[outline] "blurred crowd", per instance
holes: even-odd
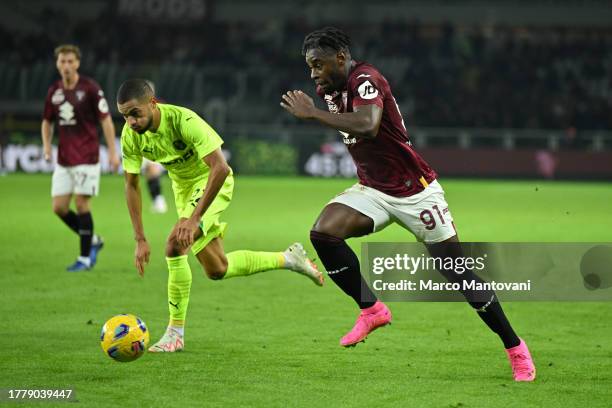
[[[467,27],[449,24],[424,25],[414,21],[387,20],[377,24],[340,25],[353,39],[352,54],[354,59],[367,61],[378,67],[389,80],[408,123],[421,126],[452,127],[572,129],[612,129],[612,30],[575,28],[548,28],[504,27],[484,25]],[[155,65],[168,62],[220,68],[232,73],[256,69],[268,85],[264,96],[260,87],[249,92],[248,97],[255,101],[308,83],[308,71],[300,52],[303,36],[316,27],[303,21],[271,21],[267,23],[225,23],[209,21],[187,25],[164,26],[131,18],[120,18],[107,11],[95,21],[69,22],[56,11],[49,9],[40,15],[41,32],[22,35],[1,31],[0,59],[8,63],[26,65],[42,60],[52,63],[52,48],[60,42],[75,42],[83,48],[83,69],[102,63]]]

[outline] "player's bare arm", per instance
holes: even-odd
[[[136,242],[135,257],[135,265],[140,276],[144,276],[144,266],[149,262],[150,248],[145,236],[142,220],[142,205],[141,194],[139,184],[139,175],[125,172],[125,191],[127,204],[134,232],[134,238]]]
[[[52,150],[51,143],[53,131],[52,123],[44,118],[41,125],[41,131],[43,147],[43,152],[44,158],[47,162],[51,160]]]
[[[199,200],[196,208],[190,218],[181,223],[178,227],[177,232],[177,239],[178,243],[186,248],[193,244],[194,240],[199,228],[200,219],[212,203],[225,181],[231,170],[225,159],[220,149],[216,149],[202,159],[210,169],[208,180],[202,196]]]
[[[114,172],[118,170],[120,162],[116,147],[115,140],[115,128],[112,119],[110,115],[104,117],[100,122],[108,150],[108,158],[111,169]]]
[[[352,136],[364,138],[374,138],[378,132],[383,112],[382,108],[374,104],[355,107],[354,112],[350,112],[337,114],[320,109],[315,106],[312,98],[302,91],[297,90],[288,92],[282,96],[281,107],[300,119],[313,119],[327,126],[343,132],[351,134]]]

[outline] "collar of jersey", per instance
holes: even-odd
[[[163,123],[164,123],[164,116],[162,106],[162,104],[158,103],[157,106],[160,111],[160,122],[158,126],[157,131],[154,132],[149,130],[147,132],[153,135],[158,135]]]

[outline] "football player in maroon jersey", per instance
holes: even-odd
[[[412,147],[398,106],[385,77],[372,65],[352,59],[349,48],[350,38],[338,28],[328,27],[308,34],[304,41],[302,51],[316,86],[316,92],[326,103],[329,111],[318,109],[310,96],[299,90],[290,91],[282,96],[281,106],[297,118],[315,120],[340,132],[357,168],[359,182],[331,200],[322,211],[310,233],[312,243],[332,280],[348,295],[353,298],[361,310],[354,327],[340,341],[341,346],[352,346],[362,341],[372,331],[391,322],[391,312],[385,304],[378,301],[361,276],[358,257],[345,242],[347,238],[363,236],[378,231],[395,222],[413,233],[419,241],[424,242],[433,257],[462,257],[452,216],[435,172]],[[525,342],[517,336],[507,319],[494,292],[470,290],[461,292],[488,327],[501,338],[512,366],[514,379],[518,381],[532,381],[535,377],[535,367]],[[451,282],[483,281],[471,271],[461,273],[445,268],[439,271]]]
[[[115,131],[107,102],[99,85],[92,79],[77,73],[80,64],[81,52],[77,46],[67,44],[58,46],[55,50],[56,65],[61,77],[50,86],[46,97],[41,128],[44,158],[51,161],[52,150],[51,143],[54,123],[59,134],[57,163],[52,178],[52,188],[53,210],[80,238],[80,253],[77,260],[66,269],[73,272],[91,269],[96,263],[97,255],[103,244],[101,238],[94,234],[94,226],[90,208],[90,199],[98,194],[100,177],[99,148],[97,125],[101,125],[108,149],[109,165],[114,172],[118,169],[119,161],[115,144]],[[70,204],[74,196],[76,212],[70,209]]]

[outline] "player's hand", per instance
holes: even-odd
[[[194,240],[199,228],[199,220],[191,218],[185,220],[178,226],[176,236],[177,241],[182,247],[187,248],[193,244]]]
[[[314,117],[316,109],[312,98],[303,92],[298,90],[294,90],[282,95],[282,100],[279,105],[298,118],[303,119],[310,119]]]
[[[44,150],[43,154],[44,158],[45,161],[50,162],[52,159],[52,152],[51,147],[45,147]]]
[[[114,154],[109,154],[109,157],[108,157],[110,168],[112,172],[117,172],[119,168],[120,162],[118,155],[116,153]]]
[[[150,249],[149,245],[146,240],[137,240],[137,245],[135,251],[135,265],[137,269],[140,276],[143,277],[144,275],[144,267],[149,261],[150,253]]]

